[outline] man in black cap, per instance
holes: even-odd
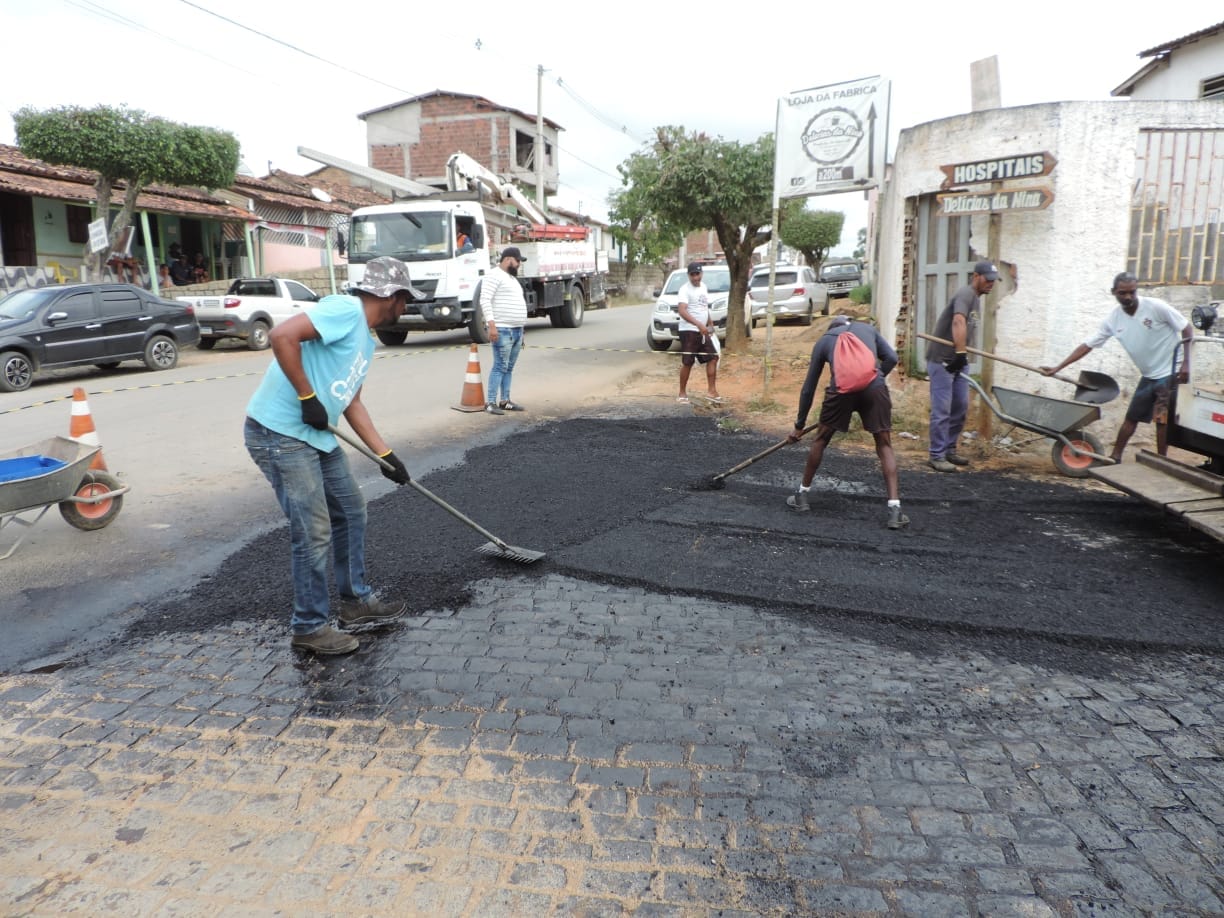
[[[709,307],[710,299],[708,288],[703,284],[703,269],[701,263],[693,262],[687,266],[688,281],[678,290],[678,329],[682,358],[679,380],[678,403],[688,404],[687,384],[695,361],[704,365],[706,370],[708,398],[715,403],[721,401],[716,388],[717,365],[719,360],[717,346],[714,342],[715,330]]]
[[[517,277],[519,268],[525,259],[518,247],[510,246],[501,251],[498,266],[490,271],[482,281],[480,291],[480,307],[487,326],[493,357],[486,401],[486,413],[500,416],[506,411],[523,411],[523,406],[512,401],[510,395],[512,374],[523,344],[523,335],[527,314],[523,288]]]
[[[312,307],[275,326],[269,336],[274,358],[248,406],[243,436],[249,454],[271,484],[289,522],[293,587],[292,648],[323,654],[341,654],[356,650],[360,642],[347,631],[377,627],[405,614],[407,603],[380,599],[367,582],[365,558],[366,503],[330,427],[343,415],[360,439],[392,467],[382,474],[399,485],[409,483],[409,473],[376,429],[360,396],[375,347],[369,329],[396,322],[410,297],[423,300],[426,296],[412,285],[406,264],[388,256],[369,261],[362,280],[353,286],[353,296],[328,295]],[[328,561],[333,561],[343,632],[329,624]]]
[[[992,262],[984,260],[976,263],[970,282],[958,289],[936,322],[933,336],[954,342],[952,346],[928,341],[926,353],[930,396],[929,446],[929,465],[939,472],[954,472],[970,463],[957,454],[957,444],[967,416],[969,393],[967,377],[968,359],[967,347],[973,343],[980,314],[980,297],[990,292],[998,278],[998,270]]]

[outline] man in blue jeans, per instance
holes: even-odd
[[[512,401],[510,395],[513,371],[523,344],[523,332],[527,314],[525,299],[522,286],[517,277],[518,269],[525,260],[518,248],[511,246],[502,250],[497,267],[491,270],[482,281],[480,292],[480,307],[486,321],[490,344],[493,352],[493,364],[489,377],[486,413],[502,416],[505,411],[523,411],[523,406]]]
[[[339,623],[347,630],[374,628],[404,615],[408,603],[382,601],[367,582],[365,553],[366,503],[330,427],[343,415],[359,438],[393,467],[382,471],[384,476],[400,485],[410,482],[409,473],[377,431],[360,397],[375,346],[369,329],[397,321],[410,297],[425,298],[411,283],[406,265],[396,259],[384,256],[368,262],[363,280],[352,288],[353,296],[332,295],[274,328],[269,337],[274,359],[248,405],[243,437],[249,454],[272,485],[289,523],[292,549],[293,606],[291,647],[321,654],[341,654],[356,650],[360,643],[353,635],[331,626],[327,568],[331,557],[340,601]]]
[[[998,277],[996,266],[991,261],[978,261],[975,266],[970,282],[957,290],[937,320],[933,333],[935,337],[952,341],[954,346],[933,342],[928,343],[926,351],[930,400],[929,441],[929,465],[938,472],[956,472],[959,467],[969,466],[969,461],[957,454],[957,444],[967,416],[969,397],[969,388],[967,378],[968,358],[967,347],[973,343],[980,312],[980,297],[991,292]]]

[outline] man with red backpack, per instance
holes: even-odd
[[[836,432],[847,432],[852,414],[858,413],[864,429],[873,435],[886,486],[888,514],[887,527],[894,530],[904,528],[910,521],[901,511],[896,459],[891,442],[891,397],[884,378],[899,363],[896,352],[872,325],[843,316],[837,316],[813,348],[808,373],[801,391],[796,425],[786,439],[793,444],[802,437],[818,383],[826,364],[830,367],[830,382],[821,409],[814,440],[809,451],[800,489],[787,498],[787,506],[798,512],[810,511],[808,493],[827,446]]]

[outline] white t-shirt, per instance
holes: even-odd
[[[696,326],[688,322],[681,315],[678,324],[678,330],[683,331],[704,331],[704,327],[709,321],[709,293],[703,282],[695,285],[687,281],[680,289],[678,293],[678,306],[687,305],[689,314],[702,325]]]
[[[519,280],[499,267],[492,268],[485,277],[481,287],[480,305],[486,322],[492,317],[498,327],[524,327],[527,317],[524,293]]]
[[[1106,344],[1111,337],[1119,341],[1136,365],[1143,377],[1158,379],[1172,375],[1174,355],[1181,340],[1182,330],[1189,324],[1187,319],[1163,300],[1140,296],[1134,316],[1128,314],[1118,305],[1106,317],[1094,335],[1085,340],[1084,345],[1094,349]]]

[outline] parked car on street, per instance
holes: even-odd
[[[181,302],[193,305],[201,331],[200,350],[211,350],[220,339],[235,338],[246,340],[249,350],[262,350],[269,346],[268,334],[271,328],[317,302],[321,297],[304,284],[294,280],[269,277],[265,278],[239,278],[232,281],[225,295],[211,295],[176,298]]]
[[[820,281],[827,286],[829,298],[847,296],[850,291],[862,283],[862,270],[859,264],[852,259],[829,259],[822,264],[820,272]]]
[[[686,269],[679,269],[672,272],[661,289],[654,291],[657,301],[647,329],[647,342],[653,351],[667,351],[673,342],[679,340],[678,323],[678,296],[680,289],[687,280]],[[710,295],[710,313],[720,342],[726,342],[727,307],[731,283],[730,270],[726,264],[704,265],[703,279]]]
[[[780,264],[774,267],[773,311],[775,322],[784,319],[797,319],[800,325],[806,326],[811,325],[819,301],[822,314],[828,315],[829,307],[824,286],[818,283],[815,273],[810,267]],[[766,321],[769,295],[770,266],[766,264],[755,268],[749,282],[749,294],[751,305],[751,324],[753,328]]]
[[[150,370],[170,369],[177,365],[180,349],[198,344],[200,332],[191,306],[158,297],[140,287],[126,284],[69,284],[17,290],[0,299],[0,390],[10,392],[26,390],[40,370],[87,364],[110,370],[126,360],[142,360]]]

